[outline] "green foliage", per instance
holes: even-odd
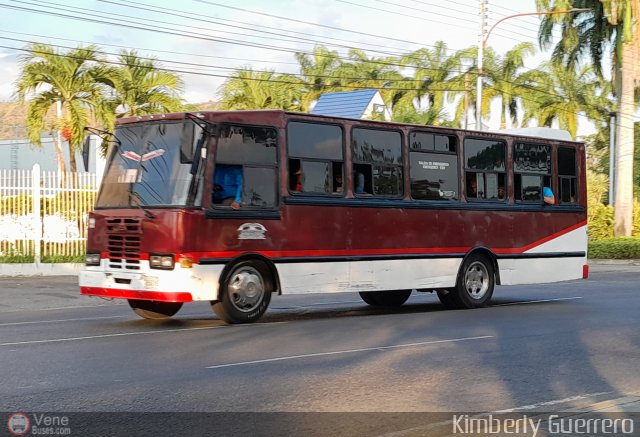
[[[41,263],[85,263],[85,255],[44,255],[41,259]]]
[[[589,242],[588,253],[589,258],[594,259],[640,259],[640,238],[636,237],[618,237]]]

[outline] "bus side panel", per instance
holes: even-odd
[[[457,274],[462,258],[430,258],[426,259],[405,259],[362,261],[291,263],[277,263],[283,294],[323,293],[342,292],[377,291],[408,289],[429,289],[451,287],[455,285]]]
[[[524,253],[527,257],[502,258],[498,260],[501,281],[501,285],[512,285],[556,282],[583,278],[583,266],[587,264],[586,250],[587,244],[587,226],[584,225],[534,247]],[[556,256],[549,257],[548,253]],[[542,257],[536,257],[537,253]]]

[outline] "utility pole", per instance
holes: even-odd
[[[478,49],[477,70],[477,85],[476,108],[476,130],[483,130],[482,123],[482,93],[483,71],[483,63],[485,40],[488,13],[488,0],[480,0],[480,15],[479,40]]]

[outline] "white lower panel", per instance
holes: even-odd
[[[570,280],[579,279],[583,278],[583,267],[587,262],[587,257],[581,258],[547,258],[529,259],[525,258],[519,259],[499,259],[498,264],[500,273],[501,285],[510,285],[548,283]]]
[[[106,263],[103,259],[101,267],[85,267],[79,274],[79,286],[84,287],[96,287],[123,290],[148,291],[155,292],[186,292],[191,293],[193,300],[216,300],[218,293],[218,279],[224,267],[223,265],[195,265],[191,268],[181,268],[177,265],[174,270],[169,271],[149,268],[148,261],[141,261],[140,270],[133,272],[129,271],[105,270]]]
[[[368,291],[454,287],[461,259],[450,258],[444,259],[358,261],[307,263],[284,263],[276,265],[280,278],[282,293],[289,294]]]

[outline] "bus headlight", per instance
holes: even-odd
[[[99,266],[100,264],[100,254],[99,252],[95,253],[96,252],[92,253],[87,252],[85,256],[85,265],[88,266]]]
[[[150,261],[150,267],[152,268],[168,270],[174,270],[174,259],[173,255],[155,255],[151,254],[149,259]]]

